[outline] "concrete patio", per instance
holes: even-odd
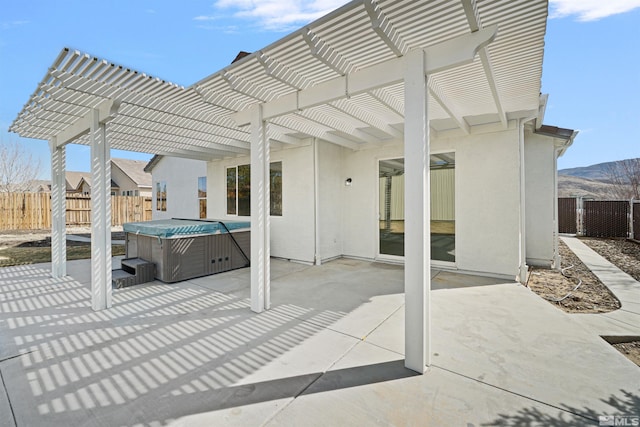
[[[171,285],[157,282],[114,291],[114,308],[94,313],[90,307],[89,260],[68,262],[68,278],[50,279],[50,265],[44,264],[0,269],[0,426],[241,425],[507,425],[598,425],[599,415],[640,415],[640,369],[585,326],[580,317],[564,314],[519,284],[440,271],[432,271],[432,368],[422,377],[403,367],[404,323],[403,267],[340,258],[319,267],[272,260],[272,309],[258,315],[249,310],[249,269],[239,270]]]

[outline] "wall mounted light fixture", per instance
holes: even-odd
[[[351,186],[352,184],[352,178],[347,178],[345,181],[345,186]]]

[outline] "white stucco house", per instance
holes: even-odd
[[[207,165],[206,161],[156,155],[145,166],[144,171],[152,175],[152,219],[189,218],[207,218]]]
[[[405,366],[422,373],[430,363],[430,266],[437,264],[443,268],[524,281],[528,264],[557,265],[556,159],[574,141],[574,131],[543,125],[547,96],[540,93],[548,5],[546,0],[449,0],[445,1],[353,0],[335,11],[187,87],[182,87],[77,51],[64,48],[10,128],[22,136],[48,140],[52,151],[53,251],[52,275],[65,275],[63,185],[65,144],[74,143],[91,145],[93,198],[98,208],[93,210],[92,305],[97,310],[111,307],[111,286],[109,217],[110,147],[207,162],[207,217],[222,219],[246,217],[251,221],[251,308],[257,313],[270,308],[270,256],[317,264],[339,256],[404,263],[405,277]]]

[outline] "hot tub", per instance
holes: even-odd
[[[155,263],[155,278],[170,283],[245,267],[250,265],[250,221],[232,221],[171,219],[142,222],[127,223],[123,226],[126,238],[125,254],[126,258],[139,258]]]

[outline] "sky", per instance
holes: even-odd
[[[21,138],[7,130],[63,47],[75,49],[184,86],[188,86],[228,65],[240,50],[252,52],[280,39],[290,32],[342,5],[344,0],[193,0],[178,2],[173,0],[0,0],[0,144],[18,141],[40,164],[40,179],[50,179],[50,155],[47,141]],[[583,166],[609,161],[640,157],[640,139],[637,127],[640,122],[640,0],[550,0],[541,92],[550,94],[544,124],[579,130],[579,134],[573,145],[558,162],[559,169]],[[89,171],[89,146],[70,145],[67,149],[67,170]],[[112,156],[148,160],[153,155],[112,150]]]

